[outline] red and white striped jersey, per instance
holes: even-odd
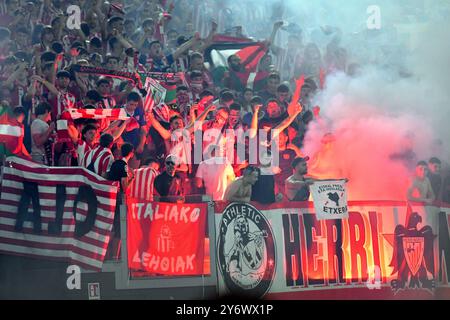
[[[82,162],[86,154],[91,150],[97,146],[92,147],[85,142],[85,141],[80,139],[77,145],[77,149],[78,161],[79,166],[82,166]]]
[[[117,105],[116,100],[114,97],[110,96],[108,97],[104,97],[101,103],[99,104],[101,105],[103,109],[109,109],[113,108]]]
[[[100,146],[88,151],[84,156],[80,165],[86,168],[93,162],[95,173],[101,176],[108,172],[114,160],[113,154],[109,148],[106,148]]]
[[[134,171],[135,177],[131,184],[129,188],[130,196],[133,198],[150,201],[153,201],[154,179],[159,175],[158,171],[151,167],[142,167],[144,168],[135,169]]]
[[[59,92],[58,96],[51,99],[52,109],[52,118],[53,120],[58,119],[62,112],[70,108],[75,108],[76,100],[75,96],[72,93],[68,92]]]

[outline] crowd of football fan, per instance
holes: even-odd
[[[347,51],[340,43],[340,30],[327,27],[322,30],[329,40],[323,47],[311,42],[305,45],[302,40],[310,36],[267,17],[271,27],[267,30],[255,28],[249,36],[266,38],[255,42],[254,49],[227,56],[222,65],[214,65],[204,59],[210,47],[218,43],[250,42],[241,28],[233,25],[233,12],[225,10],[215,1],[196,1],[178,0],[171,3],[161,0],[107,2],[103,0],[40,1],[0,0],[0,89],[1,113],[22,126],[24,132],[14,150],[0,143],[2,155],[16,154],[41,164],[52,166],[82,166],[107,179],[120,181],[122,192],[151,201],[154,194],[168,201],[179,200],[188,195],[208,194],[213,200],[255,201],[267,203],[284,200],[307,201],[312,179],[305,178],[307,157],[302,154],[303,141],[309,123],[320,118],[320,108],[312,104],[312,98],[322,87],[327,75],[339,71],[352,75],[358,72],[358,65],[348,63]],[[278,166],[270,165],[271,152],[269,147],[255,166],[248,163],[248,159],[227,159],[225,153],[231,132],[250,132],[258,135],[258,129],[276,133],[271,136],[277,138]],[[79,72],[73,66],[93,66],[114,71],[159,75],[167,90],[164,102],[154,106],[151,112],[145,112],[146,93],[134,80]],[[57,120],[63,119],[65,110],[70,108],[85,109],[123,109],[129,117],[125,120],[95,119],[80,118],[68,121],[64,128],[57,128]],[[432,187],[415,186],[435,195],[416,196],[416,200],[442,199],[449,202],[449,183],[440,172],[440,160],[433,157],[430,161],[429,182]],[[193,137],[200,131],[206,135],[209,129],[216,129],[221,133],[213,139],[202,137],[203,160],[198,164],[188,161],[195,149],[173,136],[182,128]],[[205,12],[204,7],[220,15],[200,22],[199,12]],[[273,44],[281,28],[284,34],[285,45],[280,47]],[[181,75],[182,81],[172,83],[165,78],[174,74]],[[67,14],[70,5],[78,6],[80,12]],[[230,146],[237,150],[239,141]]]

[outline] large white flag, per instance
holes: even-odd
[[[318,221],[319,220],[348,218],[347,193],[346,191],[345,180],[332,180],[315,182],[310,188],[314,202],[314,206]]]

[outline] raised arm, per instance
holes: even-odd
[[[115,142],[122,134],[131,119],[131,117],[124,121],[122,120],[117,120],[111,123],[104,133],[108,133],[112,135]]]
[[[176,51],[172,53],[173,59],[175,60],[179,57],[185,52],[194,46],[200,39],[198,33],[195,36],[188,41],[181,45]]]
[[[213,21],[212,23],[211,30],[204,42],[197,50],[200,52],[202,52],[207,48],[213,43],[214,35],[216,34],[217,30],[217,23]]]
[[[152,112],[150,112],[148,118],[151,124],[155,129],[161,136],[164,140],[169,140],[171,137],[171,133],[161,125],[159,121],[155,118]]]
[[[196,122],[202,124],[203,122],[206,118],[209,112],[216,110],[214,105],[209,105],[215,97],[211,96],[204,96],[198,103],[198,104],[193,106],[190,111],[191,113],[191,122],[186,126],[186,130],[188,130],[191,134],[194,130],[194,127]],[[200,115],[196,119],[195,112],[198,108],[202,106],[205,107],[203,106],[208,105]]]
[[[61,53],[57,55],[55,60],[53,64],[52,70],[51,70],[49,82],[53,85],[55,84],[56,76],[56,74],[58,70],[63,59],[63,53]]]
[[[300,75],[302,76],[300,78],[296,80],[296,85],[292,99],[288,107],[288,113],[290,114],[295,110],[295,106],[298,102],[300,98],[301,94],[302,87],[304,83],[304,75]]]
[[[37,75],[31,77],[32,82],[33,81],[37,81],[41,83],[45,86],[46,86],[48,90],[49,90],[52,95],[57,96],[58,96],[59,92],[55,86],[51,83],[39,76],[35,76]]]
[[[25,61],[24,63],[21,63],[17,69],[13,72],[1,86],[9,90],[12,90],[14,86],[14,83],[20,74],[25,71],[26,65]]]
[[[24,98],[25,101],[31,101],[33,97],[34,95],[35,97],[36,91],[37,81],[30,81],[30,85],[28,86],[26,94]]]
[[[114,29],[112,34],[116,37],[119,42],[124,48],[124,50],[126,50],[133,47],[133,45],[128,41],[115,29]]]
[[[81,81],[77,72],[74,72],[75,76],[75,79],[78,86],[81,92],[82,96],[85,96],[88,90],[87,86]]]
[[[263,106],[261,105],[256,105],[255,108],[252,118],[251,126],[250,129],[249,138],[252,139],[256,136],[258,127],[258,120],[260,109]]]
[[[296,103],[292,111],[293,111],[293,113],[289,115],[289,117],[282,121],[278,126],[274,128],[273,133],[272,139],[278,136],[280,132],[284,131],[294,120],[302,110],[302,107],[300,103]]]
[[[274,42],[276,35],[279,30],[283,25],[283,21],[278,21],[274,23],[271,35],[268,41],[270,46],[271,45],[274,43]]]

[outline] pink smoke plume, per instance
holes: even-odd
[[[434,134],[430,123],[414,112],[412,105],[409,112],[403,111],[406,106],[398,107],[403,102],[397,96],[386,100],[386,87],[379,82],[373,82],[374,78],[364,78],[354,79],[341,74],[328,79],[328,87],[320,98],[323,112],[320,119],[311,123],[305,141],[304,152],[312,157],[308,166],[310,175],[320,178],[348,178],[348,200],[406,200],[407,188],[416,162],[431,156]],[[401,89],[397,94],[404,94]]]

